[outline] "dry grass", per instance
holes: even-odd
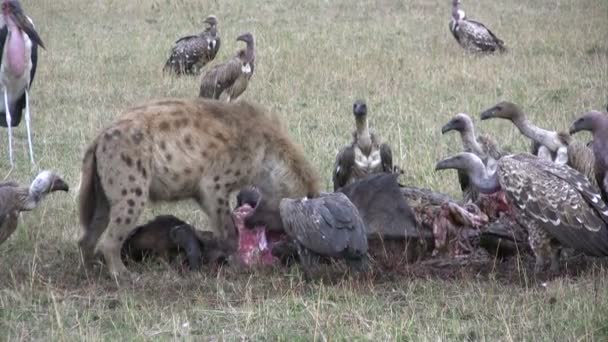
[[[37,168],[30,169],[24,125],[16,130],[17,167],[9,177],[26,183],[41,169],[50,168],[62,173],[75,189],[84,148],[97,131],[128,106],[155,97],[197,95],[197,78],[162,78],[161,70],[171,43],[181,35],[198,31],[208,12],[219,16],[222,41],[219,62],[235,52],[237,34],[249,30],[256,34],[258,46],[256,72],[244,98],[258,102],[283,116],[292,134],[329,185],[331,165],[337,149],[348,141],[351,127],[351,104],[356,97],[368,100],[372,124],[393,147],[396,161],[407,169],[405,183],[457,194],[456,175],[432,173],[435,161],[459,149],[455,136],[441,137],[439,127],[455,112],[477,113],[504,98],[522,105],[534,121],[551,129],[564,129],[576,114],[592,108],[603,108],[608,100],[608,2],[600,0],[463,1],[468,14],[487,23],[510,46],[509,54],[485,58],[468,55],[458,47],[448,31],[450,0],[278,1],[114,1],[38,0],[23,3],[49,50],[42,51],[32,93]],[[608,272],[594,267],[575,278],[561,277],[542,287],[523,282],[507,283],[471,276],[449,281],[402,276],[381,280],[343,280],[331,285],[302,283],[297,269],[244,273],[229,270],[185,276],[164,264],[137,267],[143,278],[135,284],[120,288],[107,278],[86,279],[76,270],[78,227],[75,190],[69,196],[57,194],[34,212],[23,214],[20,228],[0,249],[0,339],[14,340],[181,339],[286,339],[513,340],[605,340],[608,336]],[[478,129],[496,135],[502,144],[521,151],[528,145],[507,122],[483,122]],[[191,203],[150,208],[144,218],[171,212],[204,228],[205,216]],[[8,150],[0,150],[0,174],[8,173]]]

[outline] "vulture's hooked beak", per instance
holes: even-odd
[[[587,120],[583,117],[577,119],[573,122],[569,128],[569,134],[572,135],[581,131],[587,130],[591,132],[591,128],[589,124],[588,125],[589,120]]]
[[[439,163],[438,161],[435,167],[435,171],[450,169],[456,169],[455,160],[453,157],[439,161]]]
[[[18,2],[13,0],[11,1],[9,0],[3,4],[3,10],[10,18],[15,24],[18,28],[22,30],[28,35],[31,40],[40,46],[45,49],[44,43],[42,41],[39,35],[35,29],[31,21],[27,18]]]
[[[69,187],[67,183],[62,179],[57,177],[57,178],[53,180],[53,184],[52,182],[50,189],[50,192],[59,191],[63,191],[67,192],[69,191]]]
[[[480,114],[480,119],[483,120],[491,119],[495,117],[495,115],[499,110],[499,108],[497,107],[493,107],[489,109],[484,111]]]
[[[444,134],[452,130],[456,129],[454,120],[452,120],[443,126],[441,130],[442,134]]]

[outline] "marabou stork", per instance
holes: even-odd
[[[8,127],[10,165],[14,166],[12,144],[12,127],[18,126],[21,121],[22,113],[24,107],[28,139],[29,151],[32,164],[34,164],[34,158],[31,138],[29,100],[28,91],[34,78],[37,64],[37,50],[38,46],[45,48],[41,39],[36,31],[32,20],[26,16],[18,0],[2,0],[2,14],[0,26],[0,83],[3,93],[3,99],[0,115],[0,126]]]

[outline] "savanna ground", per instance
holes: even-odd
[[[524,275],[512,283],[473,275],[451,279],[403,276],[357,281],[346,278],[331,284],[303,282],[298,269],[255,272],[220,271],[186,275],[163,263],[132,267],[142,275],[138,282],[119,287],[107,277],[85,278],[78,270],[77,240],[79,235],[76,191],[82,153],[94,134],[127,107],[152,98],[171,96],[192,97],[198,94],[198,79],[162,77],[161,70],[171,44],[180,36],[200,31],[204,17],[211,12],[218,15],[222,46],[215,62],[231,57],[238,45],[233,39],[246,30],[256,34],[258,65],[244,99],[256,101],[283,116],[295,141],[301,144],[329,188],[332,163],[337,150],[350,139],[352,101],[358,97],[368,100],[372,124],[392,146],[396,162],[408,170],[401,182],[459,196],[455,173],[433,173],[435,161],[460,149],[455,135],[441,136],[440,127],[454,112],[472,113],[480,131],[494,134],[501,143],[515,151],[527,149],[527,142],[506,122],[479,123],[478,112],[503,99],[521,104],[535,122],[550,129],[565,129],[577,113],[605,107],[608,96],[608,2],[600,0],[463,1],[467,14],[486,23],[509,45],[509,54],[483,58],[464,53],[448,32],[451,0],[315,1],[113,1],[41,0],[22,2],[49,50],[41,51],[38,70],[31,94],[37,167],[30,167],[24,124],[16,130],[16,167],[9,177],[27,184],[41,168],[58,170],[73,188],[69,195],[55,194],[34,212],[23,214],[19,229],[0,249],[0,340],[187,339],[279,339],[520,340],[606,340],[608,336],[608,271],[592,266],[577,277],[560,277],[541,287]],[[142,220],[170,212],[204,229],[206,218],[193,203],[184,202],[148,208]],[[4,175],[9,172],[5,133],[3,129],[0,171]]]

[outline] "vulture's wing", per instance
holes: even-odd
[[[281,216],[286,233],[293,239],[312,251],[324,256],[339,256],[346,252],[367,253],[367,241],[364,224],[356,208],[343,193],[333,193],[313,199],[282,199],[280,206]]]
[[[599,193],[582,174],[565,165],[558,165],[533,156],[529,154],[520,154],[502,158],[499,167],[499,179],[504,191],[513,204],[515,209],[520,211],[526,218],[543,229],[565,246],[571,247],[591,255],[600,256],[608,256],[608,208],[601,198]]]
[[[190,35],[182,37],[177,40],[176,40],[174,44],[176,45],[174,48],[174,49],[177,48],[177,45],[183,43],[191,39],[199,37],[196,35]]]
[[[478,47],[483,51],[492,51],[497,49],[503,44],[502,40],[498,39],[485,25],[475,20],[467,19],[460,22],[459,26],[462,33],[467,35],[474,43]]]
[[[210,69],[202,78],[201,83],[200,96],[205,97],[212,97],[217,99],[224,90],[232,85],[241,74],[242,72],[242,65],[241,61],[238,57],[234,57],[224,63],[219,64]]]
[[[354,149],[352,145],[347,145],[341,149],[338,153],[336,157],[332,178],[334,191],[336,191],[347,184],[352,175],[352,172],[355,160],[355,153]]]
[[[380,145],[380,154],[382,166],[382,170],[385,172],[389,172],[389,173],[393,171],[393,164],[392,151],[389,145],[385,143],[384,143]]]

